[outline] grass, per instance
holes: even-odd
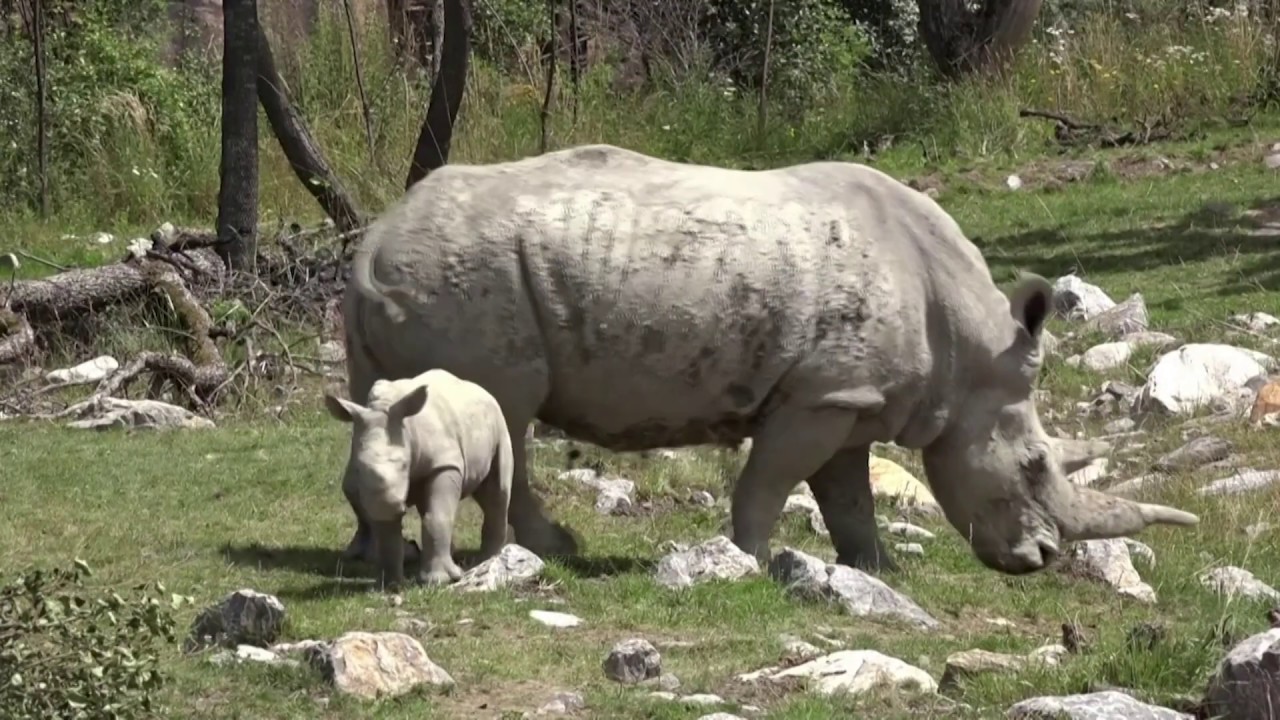
[[[215,430],[170,434],[87,433],[27,422],[0,423],[0,567],[7,571],[82,557],[97,569],[99,582],[124,585],[155,578],[204,605],[241,586],[277,594],[288,607],[287,639],[328,638],[349,630],[391,630],[404,615],[429,621],[424,647],[459,683],[452,693],[429,692],[371,705],[335,697],[311,672],[253,666],[216,668],[199,658],[169,657],[168,717],[517,717],[565,689],[584,693],[590,718],[694,718],[713,710],[646,699],[646,690],[622,688],[604,678],[599,665],[615,641],[643,636],[662,648],[664,670],[682,679],[681,693],[708,692],[768,709],[770,717],[794,719],[868,713],[876,717],[995,717],[1020,698],[1119,684],[1161,704],[1198,693],[1230,640],[1265,629],[1264,602],[1222,599],[1200,585],[1195,575],[1216,564],[1239,564],[1272,584],[1280,580],[1280,554],[1275,531],[1250,542],[1242,529],[1276,513],[1280,489],[1231,498],[1200,499],[1192,490],[1221,475],[1195,471],[1176,476],[1155,496],[1202,516],[1195,529],[1153,528],[1140,536],[1157,554],[1154,568],[1135,563],[1160,600],[1152,607],[1122,598],[1105,586],[1051,572],[1018,579],[980,567],[956,532],[940,521],[921,523],[938,533],[922,558],[899,556],[903,572],[884,578],[943,622],[940,632],[926,633],[842,615],[835,607],[793,600],[766,578],[673,591],[657,586],[648,570],[665,541],[699,542],[719,533],[726,511],[683,502],[695,488],[720,496],[739,459],[693,449],[673,459],[600,453],[586,445],[576,462],[565,445],[540,444],[533,457],[535,483],[553,511],[583,534],[587,562],[552,566],[541,589],[459,597],[445,591],[411,590],[399,608],[366,589],[367,568],[343,566],[337,557],[354,524],[337,484],[347,446],[346,427],[327,419],[314,392],[302,398],[283,422],[249,414],[228,418]],[[1055,277],[1075,268],[1117,299],[1141,291],[1150,307],[1152,327],[1188,341],[1221,341],[1227,314],[1257,310],[1280,314],[1272,236],[1259,232],[1276,179],[1258,158],[1271,137],[1235,134],[1192,143],[1089,156],[1110,168],[1062,189],[1031,182],[1062,159],[950,168],[941,173],[941,202],[980,244],[999,283],[1009,283],[1020,269]],[[855,648],[878,649],[940,676],[948,653],[971,648],[1023,652],[1058,640],[1062,622],[1083,625],[1091,644],[1057,668],[975,678],[949,694],[962,704],[881,696],[862,700],[820,698],[800,692],[747,692],[729,683],[733,676],[778,662],[783,632],[819,644],[818,634]],[[1142,352],[1132,365],[1102,376],[1066,366],[1062,356],[1051,358],[1040,380],[1053,399],[1041,414],[1055,427],[1097,435],[1104,420],[1079,420],[1072,406],[1109,377],[1139,382],[1154,355]],[[630,517],[604,517],[594,512],[592,493],[556,482],[558,471],[595,461],[632,480],[653,511]],[[1143,448],[1115,456],[1117,480],[1139,475],[1150,460],[1184,442],[1180,423],[1150,428]],[[1280,465],[1272,430],[1255,431],[1234,423],[1213,428],[1256,468]],[[831,559],[834,552],[800,517],[786,517],[773,540]],[[1217,170],[1145,174],[1126,170],[1155,154]],[[1132,649],[1126,639],[1129,629],[1145,621],[1165,624],[1170,632],[1154,649]],[[586,625],[561,631],[543,627],[526,617],[535,608],[573,611]],[[459,522],[463,548],[477,546],[479,513],[467,503]],[[1030,186],[1013,193],[999,184],[1010,170],[1026,175]],[[915,455],[881,448],[920,476]],[[1227,340],[1262,348],[1260,339]],[[1262,220],[1243,211],[1262,207]]]

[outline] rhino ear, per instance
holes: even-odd
[[[1026,274],[1022,278],[1010,297],[1010,308],[1013,318],[1026,332],[1031,339],[1038,340],[1052,309],[1053,293],[1052,285],[1044,278],[1038,275]]]
[[[331,416],[340,421],[350,423],[360,414],[360,407],[351,401],[338,397],[330,393],[326,392],[324,396],[324,403],[327,410]]]
[[[406,418],[416,414],[424,408],[427,400],[428,390],[425,385],[420,385],[393,404],[386,410],[390,424],[398,424]]]

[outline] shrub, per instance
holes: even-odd
[[[91,569],[78,559],[68,569],[32,569],[0,587],[0,704],[5,718],[39,720],[55,718],[135,718],[156,712],[156,694],[165,681],[153,646],[157,640],[173,643],[175,624],[170,611],[190,599],[172,594],[164,603],[149,592],[165,593],[162,585],[150,584],[137,588],[139,596],[129,600],[108,589],[86,588],[84,581]]]

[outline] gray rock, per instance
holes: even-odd
[[[1221,662],[1215,674],[1209,681],[1205,699],[1205,709],[1209,716],[1223,720],[1260,720],[1274,717],[1276,708],[1280,707],[1280,628],[1274,628],[1252,636],[1237,644]]]
[[[1251,572],[1242,568],[1231,566],[1224,566],[1211,569],[1199,576],[1201,584],[1228,598],[1238,596],[1250,599],[1263,599],[1280,602],[1280,592],[1260,580]]]
[[[1142,332],[1147,330],[1149,321],[1148,314],[1144,299],[1141,293],[1134,293],[1123,301],[1113,307],[1090,318],[1079,330],[1078,334],[1097,331],[1110,338],[1120,338]]]
[[[1233,315],[1229,318],[1229,322],[1255,333],[1264,333],[1280,324],[1280,319],[1263,312],[1252,312],[1250,313]]]
[[[1085,281],[1074,275],[1066,275],[1058,278],[1054,283],[1054,310],[1068,319],[1077,320],[1087,320],[1115,307],[1116,303],[1100,288]]]
[[[760,572],[759,564],[755,558],[738,548],[728,537],[721,535],[699,545],[667,554],[660,560],[654,572],[656,581],[663,586],[671,588],[682,588],[712,580],[734,580]]]
[[[1157,471],[1170,472],[1177,470],[1192,469],[1227,457],[1233,449],[1233,443],[1213,436],[1207,435],[1195,438],[1179,448],[1160,457],[1154,462],[1153,466]]]
[[[1135,558],[1140,558],[1151,568],[1155,567],[1156,560],[1154,551],[1149,545],[1131,538],[1125,537],[1120,539],[1122,539],[1132,559]]]
[[[462,592],[479,592],[492,591],[506,587],[518,587],[534,582],[546,566],[543,560],[522,546],[512,543],[507,543],[498,554],[466,571],[459,580],[448,587],[452,590]]]
[[[680,697],[679,700],[684,704],[688,706],[706,706],[719,705],[724,703],[724,699],[717,695],[709,693],[695,693]]]
[[[1107,423],[1103,428],[1104,433],[1110,435],[1128,432],[1133,430],[1136,426],[1136,422],[1132,419],[1127,417],[1122,417]]]
[[[604,674],[610,679],[623,684],[635,684],[661,675],[661,656],[658,650],[647,640],[640,638],[632,638],[617,643],[608,654],[602,664]]]
[[[779,639],[782,641],[785,655],[789,657],[799,658],[807,660],[821,655],[822,651],[817,647],[812,644],[798,638],[788,636],[784,636]]]
[[[181,407],[157,400],[137,400],[103,397],[90,399],[68,409],[68,414],[81,418],[66,424],[69,428],[104,430],[115,428],[142,430],[181,429],[206,429],[215,427],[212,420],[195,414]]]
[[[1280,481],[1280,471],[1274,470],[1258,470],[1245,468],[1227,477],[1216,480],[1197,490],[1198,494],[1202,496],[1217,496],[1241,494],[1268,487]]]
[[[695,504],[706,508],[714,507],[716,503],[715,497],[705,490],[700,490],[693,493],[690,500]]]
[[[209,656],[209,662],[215,665],[223,665],[231,663],[244,663],[248,662],[295,667],[301,665],[297,660],[283,657],[269,649],[251,645],[238,645],[234,651],[224,650]]]
[[[784,548],[771,560],[768,570],[771,577],[783,584],[790,593],[810,599],[822,599],[837,602],[852,616],[890,619],[929,629],[939,627],[938,622],[913,601],[867,573],[844,565],[830,564],[793,548]]]
[[[338,692],[366,699],[400,696],[424,685],[439,686],[451,686],[455,684],[448,672],[431,661],[419,640],[400,633],[351,631],[342,635],[322,649],[311,652],[311,661]]]
[[[280,634],[286,615],[285,608],[279,599],[272,595],[257,592],[251,589],[241,589],[230,593],[219,602],[206,608],[199,613],[193,622],[190,634],[184,644],[184,650],[191,652],[214,645],[233,647],[240,645],[250,645],[265,647],[272,644]]]
[[[582,694],[575,692],[558,692],[535,712],[536,716],[570,714],[586,708],[586,704]]]
[[[1024,668],[1027,661],[1023,657],[977,649],[952,653],[947,657],[943,674],[939,682],[939,687],[944,689],[956,686],[961,679],[978,675],[1015,673]]]
[[[1129,549],[1123,539],[1112,538],[1108,539],[1083,541],[1072,544],[1064,559],[1063,569],[1070,573],[1105,583],[1116,589],[1118,593],[1149,604],[1156,602],[1155,590],[1142,580],[1132,563]]]
[[[922,557],[924,556],[924,548],[920,543],[916,543],[896,543],[893,548],[901,554]]]
[[[1193,716],[1170,709],[1141,702],[1128,694],[1113,691],[1061,696],[1046,696],[1033,698],[1016,703],[1008,710],[1006,717],[1010,720],[1193,720]]]

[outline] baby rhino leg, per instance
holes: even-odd
[[[483,522],[481,530],[481,544],[478,562],[482,562],[497,555],[506,544],[508,536],[508,516],[511,494],[511,462],[509,457],[504,461],[495,462],[488,476],[476,491],[475,498],[483,513]]]
[[[446,585],[460,578],[463,573],[452,558],[453,530],[461,494],[462,480],[460,473],[455,470],[447,470],[430,477],[426,490],[426,507],[422,517],[422,535],[421,566],[418,579],[426,585]]]

